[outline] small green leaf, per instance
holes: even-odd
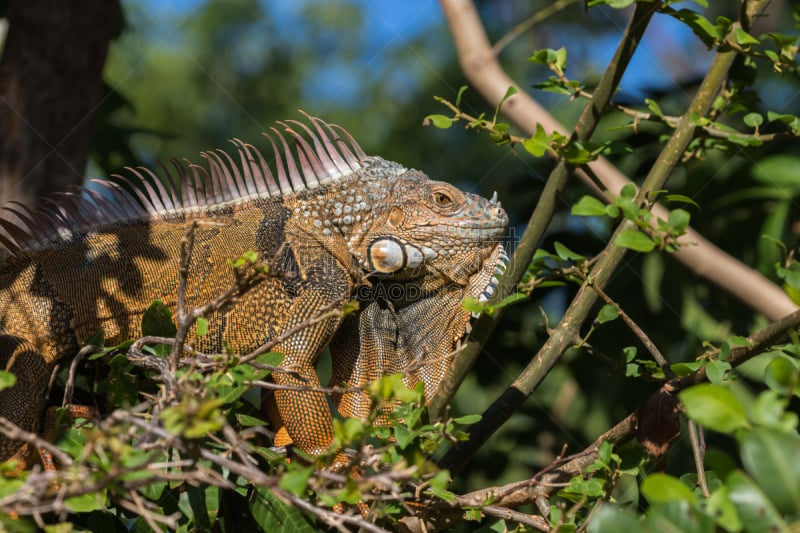
[[[102,348],[105,342],[105,331],[102,329],[100,329],[91,335],[85,340],[83,344],[89,346],[94,346]]]
[[[104,509],[105,507],[105,501],[106,491],[102,491],[98,493],[93,492],[68,498],[64,502],[65,509],[77,513],[87,513],[92,511]]]
[[[303,496],[308,485],[308,481],[314,470],[314,466],[308,467],[288,472],[282,476],[278,483],[280,488],[297,496]]]
[[[631,183],[627,183],[627,184],[623,186],[620,192],[620,196],[625,199],[632,200],[635,198],[637,189],[636,190],[636,186]]]
[[[649,98],[646,98],[644,101],[652,113],[658,116],[663,118],[664,114],[659,105],[656,101]]]
[[[763,123],[763,119],[762,115],[758,113],[753,112],[749,113],[743,117],[743,122],[748,126],[753,128],[757,128]]]
[[[668,225],[674,232],[682,234],[688,226],[690,221],[690,214],[686,211],[682,209],[671,210],[668,216]]]
[[[666,201],[670,202],[683,203],[691,205],[699,209],[700,205],[691,198],[687,196],[679,194],[669,194],[664,197]]]
[[[743,46],[748,47],[753,44],[757,45],[761,42],[741,28],[735,28],[735,38],[738,43]]]
[[[560,242],[556,241],[554,244],[554,249],[559,258],[563,260],[581,261],[585,261],[587,259],[585,257],[571,250]]]
[[[606,215],[606,204],[605,204],[596,198],[587,195],[582,197],[577,203],[572,206],[571,210],[571,214],[575,216],[602,216]]]
[[[598,5],[607,5],[610,7],[617,9],[622,9],[627,7],[633,4],[635,0],[589,0],[587,5],[590,7],[594,7]]]
[[[619,317],[619,310],[617,306],[610,304],[605,304],[601,309],[595,321],[600,324],[606,323],[614,320]]]
[[[469,425],[474,424],[480,421],[482,417],[478,414],[473,414],[469,415],[462,416],[452,420],[457,424],[464,425]]]
[[[205,336],[208,332],[208,320],[203,317],[198,317],[196,323],[195,336],[200,337]]]
[[[8,388],[13,387],[16,382],[16,375],[10,372],[6,371],[0,370],[0,391]]]
[[[711,383],[716,384],[722,384],[725,378],[725,374],[732,368],[729,362],[712,359],[706,364],[706,375]]]
[[[635,229],[625,229],[615,239],[614,244],[618,246],[645,253],[650,252],[655,248],[655,245],[651,238],[640,231]]]
[[[142,335],[149,336],[174,337],[177,332],[177,328],[173,322],[171,312],[167,306],[160,300],[155,300],[148,308],[142,316]]]
[[[440,114],[432,114],[427,116],[426,116],[423,123],[426,125],[431,124],[435,127],[441,129],[447,129],[451,127],[453,123],[453,119],[444,115]]]
[[[655,473],[648,476],[641,484],[641,492],[648,500],[651,504],[658,503],[663,503],[675,501],[682,501],[692,504],[696,503],[697,498],[690,488],[677,479],[669,475],[661,473]]]
[[[462,85],[459,89],[456,97],[455,104],[456,108],[460,108],[461,104],[461,102],[464,92],[468,89],[468,85]]]
[[[341,312],[343,317],[356,312],[359,310],[360,306],[359,302],[355,300],[350,300],[343,303],[341,308]]]
[[[492,124],[495,124],[497,122],[497,118],[503,105],[507,99],[514,95],[518,93],[518,90],[513,86],[509,86],[506,91],[506,92],[502,98],[498,103],[493,116]]]
[[[732,433],[737,430],[749,427],[747,419],[743,405],[729,389],[723,386],[712,384],[699,384],[682,391],[678,394],[679,398],[684,405],[688,416],[695,421],[708,428],[723,433]]]
[[[545,132],[543,126],[537,122],[536,131],[533,136],[522,143],[524,149],[534,156],[539,157],[543,156],[549,147],[549,139]]]
[[[625,357],[626,362],[630,363],[634,360],[636,356],[638,351],[637,347],[633,346],[628,346],[623,348],[623,353]]]

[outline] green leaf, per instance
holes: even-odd
[[[588,522],[587,529],[588,533],[618,533],[620,532],[633,533],[641,532],[643,529],[636,516],[628,510],[617,505],[613,505],[609,503],[603,503],[592,516]]]
[[[16,375],[8,371],[0,370],[0,391],[14,386],[16,382]]]
[[[535,157],[542,157],[548,149],[550,140],[544,130],[543,126],[537,122],[535,134],[530,138],[523,141],[522,145],[525,150]]]
[[[171,312],[167,306],[160,300],[155,300],[144,313],[142,317],[142,335],[149,336],[174,337],[177,332],[177,328],[173,322]]]
[[[495,120],[502,106],[508,98],[518,93],[518,90],[513,86],[509,86],[506,91],[506,92],[498,104],[495,113]]]
[[[689,26],[692,30],[709,48],[714,45],[716,41],[720,40],[725,34],[720,26],[711,22],[699,13],[688,9],[680,9],[680,10],[666,12]]]
[[[754,113],[749,113],[743,117],[743,122],[748,126],[753,128],[757,128],[759,126],[763,123],[763,118],[761,114],[753,112]]]
[[[615,305],[610,304],[606,304],[600,310],[596,319],[597,323],[601,324],[615,320],[619,317],[619,308]]]
[[[682,209],[675,209],[670,212],[668,216],[668,226],[675,232],[681,234],[685,231],[689,224],[690,220],[690,214],[686,211]]]
[[[658,116],[663,118],[664,114],[659,105],[655,100],[649,98],[645,98],[645,102],[651,112]]]
[[[244,427],[265,427],[269,425],[267,421],[263,419],[240,413],[236,415],[237,422]]]
[[[456,108],[460,108],[461,104],[461,102],[464,92],[468,89],[468,85],[462,85],[459,89],[455,100],[455,104]]]
[[[771,428],[760,427],[742,433],[739,438],[741,459],[745,469],[757,483],[779,512],[790,514],[800,511],[800,437],[793,433],[787,433]]]
[[[263,487],[258,487],[250,501],[250,509],[253,517],[261,531],[267,532],[280,531],[290,533],[318,533],[318,528],[297,508],[275,496],[270,489]]]
[[[465,415],[452,420],[457,424],[464,425],[469,425],[474,424],[480,421],[482,417],[478,414],[473,414],[469,415]]]
[[[633,200],[636,196],[636,190],[637,192],[636,186],[631,183],[627,183],[627,184],[623,186],[620,192],[621,197],[629,200]]]
[[[579,201],[572,206],[571,210],[571,214],[575,216],[602,216],[606,215],[606,204],[605,204],[596,198],[587,195],[582,197]]]
[[[195,335],[198,337],[201,337],[206,335],[208,331],[208,320],[203,317],[198,317],[196,323]]]
[[[766,368],[765,375],[765,383],[773,390],[785,394],[789,394],[797,391],[800,386],[800,369],[794,359],[784,356],[778,356],[773,359]],[[794,390],[790,389],[794,386]]]
[[[587,259],[585,257],[571,250],[560,242],[556,241],[554,244],[554,249],[559,258],[563,260],[581,261],[585,261]]]
[[[666,201],[670,202],[683,203],[691,205],[699,209],[700,205],[691,198],[687,196],[679,194],[669,194],[664,197]]]
[[[588,7],[594,7],[598,5],[607,5],[610,7],[617,9],[622,9],[627,7],[633,4],[635,0],[589,0]]]
[[[643,526],[645,531],[663,533],[715,533],[714,521],[696,506],[684,501],[670,501],[652,505],[648,510]]]
[[[655,245],[651,238],[640,231],[635,229],[626,229],[619,233],[614,242],[615,245],[636,251],[645,253],[650,252],[655,248]]]
[[[425,117],[424,124],[433,124],[434,127],[441,129],[447,129],[451,127],[453,123],[453,119],[444,115],[440,114],[432,114]]]
[[[678,394],[680,401],[684,404],[688,416],[695,421],[708,428],[723,433],[732,433],[737,430],[749,427],[744,408],[742,404],[728,388],[713,384],[700,384],[682,391]]]
[[[690,488],[676,478],[666,474],[660,473],[655,473],[648,476],[641,484],[641,492],[651,504],[678,501],[683,501],[692,504],[697,503],[697,498]]]
[[[68,498],[64,502],[64,506],[70,511],[78,513],[90,512],[97,510],[101,510],[105,508],[106,491],[104,490],[98,493],[94,492]]]
[[[288,472],[283,475],[279,481],[279,486],[280,488],[297,496],[302,496],[305,492],[308,485],[308,481],[314,470],[313,466],[308,467]]]
[[[729,490],[727,486],[723,485],[713,491],[710,495],[707,501],[707,512],[715,518],[716,523],[724,528],[728,531],[740,531],[742,527],[736,508],[730,500],[729,495]]]
[[[722,384],[725,377],[725,373],[732,368],[730,364],[724,361],[720,361],[712,359],[706,364],[706,374],[710,382],[714,384]]]
[[[778,512],[757,485],[742,472],[735,470],[728,475],[726,482],[729,491],[728,496],[730,500],[736,508],[743,526],[748,533],[767,533],[787,530],[787,525],[783,520]]]
[[[734,36],[737,42],[744,47],[748,47],[753,44],[757,45],[761,42],[741,28],[736,28],[734,32]]]

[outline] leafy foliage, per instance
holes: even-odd
[[[0,480],[0,509],[19,514],[0,518],[6,529],[24,531],[46,524],[50,531],[249,530],[317,531],[324,524],[355,529],[368,523],[357,512],[366,503],[378,528],[396,529],[423,516],[430,532],[462,521],[464,530],[653,531],[783,531],[797,525],[800,506],[798,407],[800,391],[800,349],[792,320],[771,326],[743,303],[678,267],[671,254],[695,247],[688,225],[781,285],[800,303],[800,264],[796,259],[797,138],[800,133],[800,110],[789,96],[797,91],[797,36],[787,28],[798,9],[739,26],[740,7],[705,2],[655,2],[658,14],[692,34],[691,64],[679,64],[664,85],[623,88],[603,107],[600,125],[588,141],[545,129],[541,123],[520,135],[502,116],[518,90],[510,87],[498,105],[485,111],[458,77],[453,57],[435,70],[414,66],[421,49],[450,50],[449,35],[441,28],[415,35],[388,60],[360,67],[368,26],[362,7],[308,2],[292,24],[283,26],[272,2],[207,2],[165,34],[151,28],[143,6],[128,5],[129,30],[114,49],[95,147],[95,161],[103,171],[223,144],[226,137],[256,138],[266,117],[286,117],[300,106],[346,126],[374,153],[443,176],[496,188],[520,235],[542,188],[553,158],[573,169],[607,157],[635,181],[615,193],[596,194],[573,182],[559,194],[559,208],[514,290],[496,300],[463,302],[466,310],[504,319],[453,402],[453,416],[429,421],[422,389],[407,390],[399,375],[385,377],[365,390],[374,405],[368,420],[336,419],[334,446],[318,458],[299,457],[274,446],[253,390],[280,367],[281,354],[185,354],[178,368],[169,369],[177,329],[172,313],[157,301],[147,312],[142,334],[159,340],[103,347],[102,334],[88,342],[98,347],[77,379],[76,395],[101,408],[101,418],[63,421],[55,445],[67,455],[56,459],[56,481],[38,470]],[[632,0],[591,0],[552,16],[552,31],[526,34],[502,54],[516,79],[528,81],[564,124],[572,124],[597,87],[597,44],[613,37]],[[509,397],[544,343],[562,343],[565,352],[533,395],[459,473],[439,468],[440,460],[491,419],[478,415],[496,396]],[[699,59],[704,49],[738,56],[706,113],[687,109],[707,62]],[[664,166],[663,145],[674,133],[689,124],[694,132],[664,189],[648,190],[645,177]],[[560,340],[551,334],[581,293],[594,291],[607,297],[590,307],[578,335]],[[317,72],[324,63],[360,76],[354,95],[334,107],[326,90],[331,70]],[[608,285],[599,284],[594,266],[612,249],[629,250]],[[511,27],[507,9],[487,2],[480,7],[493,35]],[[628,415],[641,430],[626,443],[615,440]],[[173,30],[187,37],[177,46],[151,46]],[[256,254],[231,261],[231,268],[258,270]],[[215,333],[201,316],[192,332],[200,336]],[[395,70],[411,71],[414,84],[400,82]],[[0,388],[12,386],[14,376],[0,372]],[[658,201],[669,207],[664,217],[652,214]],[[661,423],[680,412],[682,426]],[[706,447],[684,437],[700,432]],[[342,469],[329,468],[344,456],[350,460]],[[29,494],[38,495],[40,507],[30,506]],[[424,115],[433,128],[419,130]],[[528,503],[514,516],[508,508]],[[531,7],[517,2],[514,14]],[[58,385],[71,380],[64,370]]]

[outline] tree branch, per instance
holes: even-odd
[[[514,292],[517,285],[526,271],[536,249],[552,219],[557,205],[557,197],[565,187],[571,171],[570,167],[562,158],[550,174],[534,211],[503,276],[496,289],[492,301],[498,301]],[[593,133],[602,111],[610,100],[647,25],[655,10],[655,4],[638,4],[612,59],[596,88],[593,99],[588,103],[578,122],[572,135],[573,140],[588,140]],[[429,406],[429,412],[432,420],[441,420],[450,399],[462,382],[503,313],[502,307],[490,316],[484,314],[475,325],[464,350],[449,368]],[[479,43],[467,41],[466,47],[479,49],[481,54],[491,58],[486,64],[491,70],[488,75],[501,77],[509,82],[499,98],[503,97],[508,86],[515,85],[502,71],[494,59],[487,38],[472,4],[468,1],[442,0],[443,7],[452,27],[462,24],[469,24]],[[503,109],[514,107],[520,92],[505,101]],[[524,100],[543,114],[547,113],[531,100]],[[550,130],[560,126],[548,115]],[[460,49],[459,34],[454,29],[454,37]],[[469,19],[465,21],[458,17]]]
[[[579,333],[581,327],[599,296],[586,282],[580,289],[561,320],[541,349],[505,392],[485,411],[480,422],[467,429],[470,439],[451,449],[440,461],[441,465],[457,472],[478,448],[513,414],[535,389]],[[693,113],[705,116],[714,98],[718,93],[737,54],[731,50],[717,53],[698,91],[644,181],[637,197],[640,203],[651,192],[662,188],[677,165],[693,137],[696,127],[690,118]],[[615,245],[613,236],[608,245],[598,256],[588,276],[593,282],[593,286],[603,289],[627,251],[623,248]],[[626,31],[637,28],[635,20],[638,12],[651,4],[638,4],[631,23]],[[615,236],[623,230],[634,227],[632,222],[625,220],[618,226]],[[579,122],[598,120],[594,113],[584,113]],[[624,35],[618,53],[626,48]],[[615,60],[611,64],[604,77],[612,70]],[[759,3],[763,10],[768,2],[763,1]],[[731,32],[740,27],[738,23],[733,25]],[[599,86],[594,95],[603,94]],[[602,109],[593,107],[598,112]]]
[[[529,135],[534,133],[537,123],[549,134],[555,131],[567,135],[565,128],[546,110],[525,92],[523,88],[507,75],[500,65],[492,48],[474,5],[471,0],[439,0],[451,30],[464,74],[472,85],[494,108],[512,85],[520,91],[508,99],[501,110],[506,117]],[[673,256],[697,275],[705,278],[772,320],[777,320],[797,308],[782,289],[757,272],[720,249],[690,227],[686,232],[685,241],[696,244],[682,248]],[[617,195],[630,180],[603,157],[588,164],[590,173],[580,169],[574,170],[579,179],[595,191],[601,199],[606,200],[589,174],[594,174],[612,195]],[[658,203],[653,209],[654,216],[667,220],[668,210]],[[747,14],[764,12],[764,0],[754,3],[753,9]]]

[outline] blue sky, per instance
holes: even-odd
[[[667,16],[656,16],[649,27],[644,40],[621,84],[622,92],[641,98],[644,88],[664,88],[664,84],[683,81],[698,72],[703,72],[710,58],[688,28]],[[437,0],[405,0],[401,1],[349,0],[361,7],[366,20],[368,50],[365,50],[365,61],[375,58],[384,50],[400,46],[406,41],[424,32],[443,27],[444,19]],[[574,56],[583,55],[583,63],[603,69],[611,57],[619,36],[610,34],[605,38],[595,39],[591,42],[553,43],[554,48],[565,44]],[[146,6],[148,11],[159,17],[181,16],[203,2],[202,0],[129,0]],[[271,14],[277,19],[285,21],[282,25],[288,30],[293,27],[293,21],[300,19],[300,13],[307,0],[277,0],[269,3]],[[324,74],[329,84],[333,77],[348,78],[352,74],[348,72],[337,72],[337,67],[333,66]],[[352,96],[345,90],[339,90],[340,97],[345,100]],[[333,83],[339,87],[346,87],[346,83]],[[681,76],[684,80],[671,78]],[[574,72],[578,75],[577,67]]]

